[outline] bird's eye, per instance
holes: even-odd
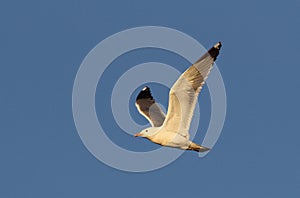
[[[148,132],[148,130],[145,131]]]

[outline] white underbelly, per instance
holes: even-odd
[[[151,139],[150,140],[158,144],[160,144],[164,146],[174,147],[183,149],[187,149],[190,143],[190,141],[185,137],[177,133],[171,132],[162,132],[164,133],[159,133],[154,137]]]

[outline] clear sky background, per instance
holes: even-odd
[[[0,120],[0,197],[52,197],[163,197],[292,197],[299,197],[300,193],[299,103],[300,69],[299,61],[300,31],[300,0],[274,1],[253,0],[249,1],[188,1],[180,3],[173,1],[52,1],[7,1],[0,2]],[[195,152],[185,152],[178,160],[159,170],[143,173],[132,173],[120,171],[109,167],[96,159],[84,146],[76,130],[72,115],[72,89],[75,76],[82,61],[89,51],[102,40],[111,35],[125,29],[145,25],[164,26],[180,30],[195,38],[207,48],[219,40],[223,42],[223,48],[217,63],[226,86],[228,105],[226,121],[220,138],[211,152],[202,160]],[[173,65],[182,71],[189,65],[187,61],[171,53],[149,49],[132,52],[121,57],[113,63],[99,83],[96,99],[100,99],[110,88],[111,84],[105,84],[107,79],[116,79],[125,69],[142,62],[155,61]],[[96,103],[99,117],[103,117],[105,125],[113,131],[108,136],[122,147],[137,151],[158,148],[146,140],[132,138],[121,131],[114,121],[109,107]],[[167,89],[153,84],[153,95],[164,105],[167,101]],[[200,97],[201,112],[209,112],[209,94],[206,86]],[[135,120],[140,123],[146,122],[136,111],[133,105],[130,109]],[[200,123],[204,131],[207,126],[209,116],[203,116]],[[195,138],[201,143],[201,134]]]

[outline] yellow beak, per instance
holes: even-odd
[[[139,137],[140,135],[140,133],[137,133],[133,136],[135,137]]]

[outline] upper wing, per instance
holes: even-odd
[[[188,138],[189,138],[189,129],[193,114],[196,102],[199,94],[212,67],[221,47],[221,43],[219,42],[207,52],[198,60],[183,73],[175,83],[171,89],[169,93],[169,102],[167,115],[163,126],[169,131],[175,131],[180,134]]]
[[[138,95],[136,99],[136,103],[135,103],[138,110],[151,124],[154,127],[161,127],[165,119],[165,115],[158,104],[156,103],[151,94],[150,88],[146,86],[142,90]]]

